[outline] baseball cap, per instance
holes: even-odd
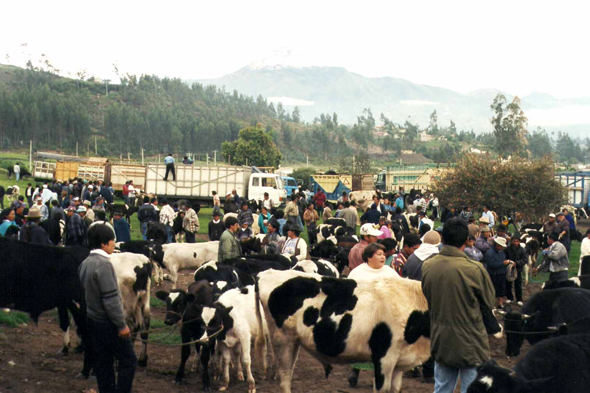
[[[87,212],[87,208],[85,206],[81,205],[80,205],[76,211],[78,212],[82,212],[86,213]]]
[[[384,232],[375,229],[372,224],[368,223],[363,225],[362,225],[360,229],[360,235],[363,236],[379,236]]]
[[[555,218],[556,216],[556,215],[552,213],[550,214],[549,215],[550,218]]]

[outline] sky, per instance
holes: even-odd
[[[235,71],[285,48],[296,52],[304,65],[339,66],[367,77],[388,76],[407,79],[415,83],[444,87],[463,93],[481,89],[496,89],[521,96],[536,92],[546,93],[558,98],[590,97],[590,56],[587,51],[590,33],[587,22],[590,6],[588,1],[535,1],[521,0],[485,2],[481,1],[274,1],[189,1],[153,2],[147,1],[57,2],[37,1],[3,3],[0,27],[0,63],[22,65],[29,59],[36,61],[44,54],[65,75],[84,70],[90,75],[116,80],[113,64],[124,74],[151,74],[188,79],[212,79]]]

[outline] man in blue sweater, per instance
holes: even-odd
[[[172,172],[173,180],[176,181],[175,168],[174,163],[175,165],[175,161],[172,155],[172,153],[169,153],[169,155],[165,157],[164,162],[166,165],[166,170],[164,178],[165,181],[166,179],[167,181],[169,172]]]
[[[495,293],[498,303],[498,307],[502,307],[506,299],[506,273],[507,269],[506,266],[511,263],[515,263],[507,259],[505,251],[507,244],[506,239],[499,237],[494,239],[493,245],[485,254],[485,260],[488,272],[495,289]]]
[[[115,248],[114,234],[111,228],[104,224],[98,224],[91,227],[88,233],[88,241],[91,248],[90,255],[81,264],[79,270],[80,279],[85,292],[88,326],[95,358],[94,364],[98,387],[100,393],[124,393],[131,392],[137,361],[130,338],[130,330],[126,323],[121,298],[118,287],[116,275],[109,259]],[[118,362],[118,378],[115,377],[114,366],[115,358]]]

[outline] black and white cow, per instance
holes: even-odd
[[[578,393],[588,392],[590,384],[590,335],[586,329],[586,334],[576,334],[548,339],[532,347],[523,358],[515,367],[513,371],[498,365],[492,360],[479,367],[476,379],[468,388],[468,393],[553,393],[557,392]]]
[[[524,246],[528,256],[528,261],[524,268],[523,272],[524,276],[524,284],[528,286],[529,278],[529,273],[537,262],[541,245],[543,241],[542,236],[539,240],[539,237],[527,234],[523,234],[520,239],[521,241],[521,246]]]
[[[280,270],[286,270],[291,268],[295,265],[290,259],[282,255],[270,254],[265,255],[254,255],[234,258],[225,260],[222,263],[233,267],[240,272],[247,275],[254,276],[263,271],[271,269]]]
[[[125,314],[127,324],[131,330],[133,341],[139,332],[142,340],[148,340],[148,334],[150,323],[150,285],[152,269],[152,265],[147,257],[143,255],[130,253],[118,253],[111,256],[110,261],[114,268]],[[142,350],[138,360],[138,364],[143,367],[147,366],[147,342],[142,342]]]
[[[232,288],[238,288],[246,285],[250,285],[254,284],[254,279],[250,276],[237,271],[234,267],[215,261],[209,261],[195,271],[194,276],[195,282],[206,280],[207,282],[214,283],[214,290],[215,294],[220,294]]]
[[[580,276],[572,277],[566,280],[554,281],[556,280],[544,282],[541,289],[545,290],[555,289],[562,288],[580,288],[590,290],[590,275],[582,275]]]
[[[504,322],[504,328],[507,338],[506,355],[510,357],[519,356],[521,347],[525,339],[533,345],[553,335],[552,331],[556,331],[558,326],[564,323],[569,323],[586,316],[590,316],[590,291],[584,289],[570,288],[561,288],[538,292],[526,302],[519,312],[498,312],[505,315]]]
[[[330,277],[339,278],[339,273],[332,263],[326,260],[319,259],[317,260],[306,260],[300,261],[291,269],[293,270],[302,272],[318,274],[322,276]]]
[[[220,356],[223,364],[223,386],[218,389],[222,392],[228,388],[230,379],[229,368],[231,361],[231,353],[233,352],[237,361],[238,380],[244,380],[242,366],[245,370],[248,383],[248,393],[256,393],[255,382],[251,369],[251,339],[255,340],[255,356],[260,365],[262,376],[266,375],[267,367],[267,361],[266,357],[267,349],[266,341],[268,336],[268,328],[262,315],[261,316],[262,325],[258,322],[255,290],[253,285],[232,289],[222,294],[215,303],[216,315],[223,322],[223,330],[217,338],[217,352]]]
[[[329,259],[334,258],[339,251],[339,249],[333,241],[329,240],[324,240],[311,248],[310,252],[310,256],[320,258]]]
[[[203,367],[202,381],[203,385],[203,390],[210,391],[210,381],[208,369],[210,358],[214,354],[215,344],[215,338],[208,339],[210,335],[220,330],[222,325],[221,321],[216,315],[216,309],[212,307],[213,299],[213,287],[208,281],[201,281],[190,284],[187,291],[175,289],[169,293],[165,291],[157,291],[156,296],[167,303],[167,310],[164,323],[170,326],[182,321],[181,334],[183,344],[196,340],[205,340],[201,343],[195,343],[196,350],[200,355],[200,360]],[[175,379],[175,384],[181,384],[185,374],[185,366],[190,354],[190,345],[183,345],[181,349],[181,361]]]
[[[64,348],[62,352],[66,353],[69,345],[69,324],[68,309],[71,313],[82,339],[83,346],[88,347],[85,319],[85,297],[78,274],[78,268],[82,262],[89,254],[89,250],[82,247],[60,247],[31,244],[0,237],[0,297],[0,306],[22,311],[29,313],[32,319],[36,324],[41,313],[57,307],[60,324],[60,328],[66,333],[64,337]],[[82,374],[87,377],[90,371],[90,362],[85,358]]]
[[[430,356],[430,321],[426,300],[422,292],[420,282],[395,277],[385,278],[379,281],[358,281],[325,277],[294,271],[277,271],[271,270],[258,274],[257,291],[266,315],[273,345],[278,358],[281,393],[291,393],[291,381],[298,352],[302,346],[323,364],[362,362],[372,362],[375,369],[375,392],[400,392],[403,372],[424,363]],[[391,302],[392,298],[400,301]]]
[[[117,247],[121,252],[125,252],[144,255],[154,263],[154,268],[156,272],[154,275],[156,285],[160,285],[162,281],[158,281],[163,276],[161,269],[165,267],[163,263],[164,252],[161,244],[153,241],[134,240],[126,242],[117,243]]]

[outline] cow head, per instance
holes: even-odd
[[[166,302],[167,307],[165,319],[165,325],[173,325],[179,322],[185,313],[188,306],[193,304],[195,300],[195,295],[191,293],[187,293],[182,290],[176,289],[169,292],[163,291],[159,291],[156,293],[156,297],[161,300]]]
[[[525,338],[525,334],[519,334],[531,331],[531,326],[540,313],[538,311],[531,315],[523,314],[519,312],[509,312],[505,314],[504,325],[504,329],[506,333],[507,342],[506,351],[506,355],[509,357],[515,357],[519,356],[521,347]]]
[[[133,285],[133,289],[136,294],[140,291],[145,291],[149,286],[149,280],[151,276],[153,265],[150,263],[146,263],[141,267],[137,266],[133,269],[136,274],[136,279]]]
[[[467,393],[529,393],[541,391],[545,391],[547,383],[553,378],[546,378],[531,380],[527,380],[519,376],[512,370],[499,366],[494,360],[490,360],[478,368],[478,372],[475,379],[468,388]]]

